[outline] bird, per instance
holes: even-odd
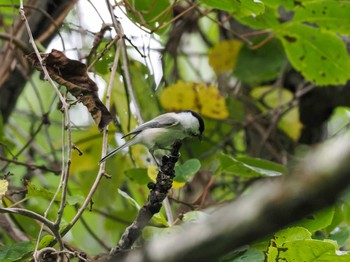
[[[203,119],[197,112],[190,110],[184,110],[186,111],[175,112],[171,112],[159,115],[151,120],[140,125],[136,128],[122,137],[125,138],[134,135],[132,138],[122,145],[113,150],[103,157],[99,162],[100,164],[117,153],[124,148],[137,144],[141,144],[148,148],[149,151],[155,160],[154,153],[155,150],[160,149],[169,150],[168,147],[178,140],[182,140],[188,137],[197,137],[201,140],[205,127]]]

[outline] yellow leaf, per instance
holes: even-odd
[[[226,105],[226,102],[223,96],[222,96],[217,88],[213,86],[209,86],[201,89],[198,93],[199,102],[201,106],[199,111],[202,115],[210,117],[216,119],[226,119],[229,115]]]
[[[271,108],[276,108],[280,106],[283,112],[289,107],[288,103],[292,101],[293,95],[289,90],[285,89],[273,89],[269,86],[262,86],[253,89],[251,93],[252,96],[257,99],[263,99],[264,103]],[[278,122],[278,127],[286,133],[290,137],[295,141],[299,138],[301,133],[302,125],[299,119],[299,110],[297,107],[293,107],[286,112]],[[265,106],[260,108],[265,112],[268,110]]]
[[[229,40],[231,41],[226,41],[218,43],[214,47],[209,50],[209,63],[217,75],[235,69],[237,62],[238,55],[240,50],[243,45],[243,42],[236,40]]]
[[[183,187],[186,183],[187,182],[181,182],[173,181],[173,185],[172,188],[179,188]]]
[[[6,180],[0,180],[0,197],[1,197],[5,194],[8,189],[8,181]]]
[[[164,108],[170,111],[178,111],[186,109],[191,110],[195,110],[197,107],[195,103],[196,101],[196,92],[193,87],[194,83],[190,82],[186,83],[180,80],[171,85],[162,91],[160,98],[161,103]]]
[[[148,177],[154,182],[156,182],[157,174],[158,174],[158,170],[157,166],[150,165],[149,167],[148,165],[147,171]]]
[[[202,83],[188,82],[179,81],[171,85],[164,89],[160,96],[160,101],[162,105],[167,111],[171,111],[192,110],[197,112],[204,116],[209,117],[215,119],[226,119],[229,115],[226,105],[225,98],[221,95],[219,91],[215,86]]]

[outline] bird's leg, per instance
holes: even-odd
[[[162,165],[158,162],[158,161],[154,154],[154,150],[152,150],[150,149],[149,151],[155,162],[158,168]]]

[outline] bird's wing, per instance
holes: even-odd
[[[164,114],[153,119],[149,121],[142,124],[130,132],[124,135],[122,138],[124,138],[131,135],[135,135],[146,129],[153,128],[159,128],[166,127],[175,126],[179,124],[179,121],[169,113],[168,114]]]

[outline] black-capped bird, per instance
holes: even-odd
[[[204,122],[201,116],[197,113],[187,109],[186,111],[166,113],[158,116],[151,120],[142,124],[132,131],[123,136],[123,138],[133,135],[135,135],[124,144],[113,150],[101,159],[99,163],[103,162],[124,148],[137,144],[142,144],[148,148],[152,156],[155,150],[160,149],[166,149],[176,141],[178,140],[182,140],[188,137],[197,137],[201,139],[204,128]]]

